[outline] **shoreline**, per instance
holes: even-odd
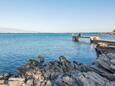
[[[98,56],[94,64],[93,62],[92,65],[80,64],[76,63],[78,62],[76,61],[71,62],[64,57],[65,56],[61,56],[57,59],[59,60],[51,61],[45,64],[44,61],[44,57],[39,55],[37,60],[32,59],[31,58],[27,64],[23,65],[19,68],[17,70],[17,75],[16,77],[12,77],[10,74],[6,74],[4,77],[0,78],[0,84],[5,84],[9,86],[115,86],[115,54],[109,53],[105,54],[102,54]]]

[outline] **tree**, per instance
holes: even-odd
[[[112,31],[115,32],[115,29]]]

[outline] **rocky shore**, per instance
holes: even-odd
[[[60,56],[58,59],[58,60],[47,62],[49,63],[44,63],[45,58],[42,56],[38,56],[38,60],[30,59],[28,63],[24,65],[17,69],[17,75],[16,77],[12,77],[11,74],[7,73],[0,77],[0,86],[115,86],[115,54],[109,53],[106,54],[102,54],[97,57],[96,61],[90,65],[82,64],[77,63],[76,61],[72,62],[71,62],[64,57],[65,56]]]

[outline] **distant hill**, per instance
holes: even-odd
[[[6,28],[0,27],[0,33],[38,33],[34,31],[29,31],[21,29],[11,28]]]

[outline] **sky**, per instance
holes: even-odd
[[[110,31],[109,32],[115,29],[115,0],[0,0],[0,32],[106,32]]]

